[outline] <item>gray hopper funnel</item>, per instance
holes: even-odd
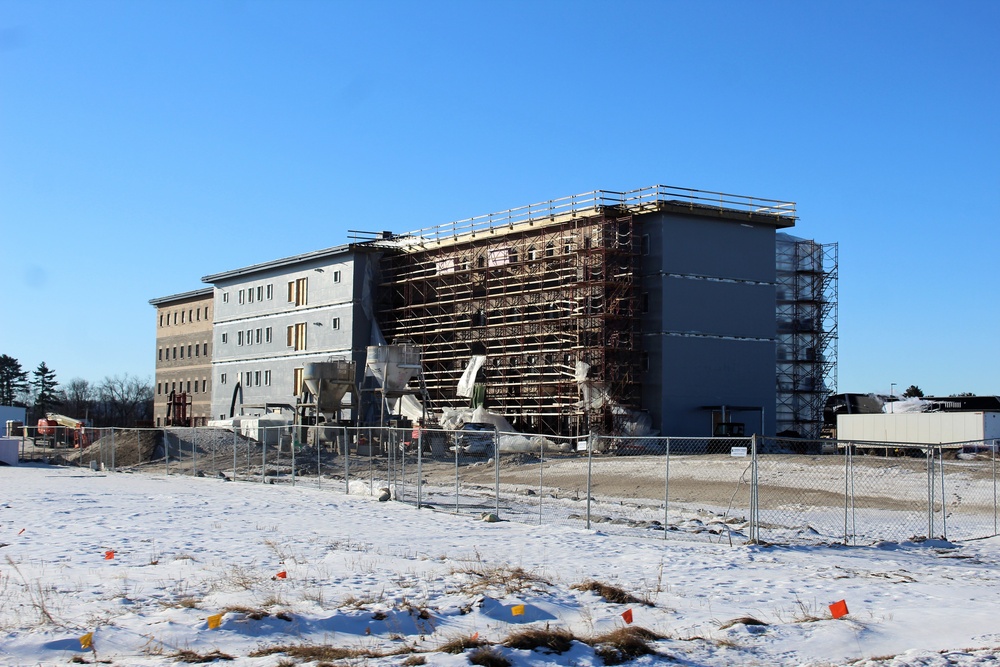
[[[317,398],[317,411],[321,413],[331,413],[339,411],[341,407],[341,402],[345,394],[353,388],[355,376],[355,366],[353,361],[335,360],[336,361],[308,363],[304,365],[302,378],[304,386],[311,394]]]
[[[408,382],[421,371],[421,349],[413,344],[394,344],[396,345],[374,346],[368,346],[366,365],[382,386],[384,394],[388,396],[408,394],[413,392],[406,390]]]

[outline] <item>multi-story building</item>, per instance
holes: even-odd
[[[365,312],[363,294],[371,287],[369,251],[344,245],[205,276],[202,280],[213,285],[215,314],[213,340],[212,376],[213,380],[212,413],[214,419],[228,419],[233,413],[260,414],[291,409],[301,389],[303,367],[306,363],[334,359],[353,359],[362,372],[372,325],[370,307]],[[345,416],[353,397],[345,397]]]
[[[213,291],[210,287],[154,299],[148,302],[156,308],[156,349],[154,415],[156,425],[204,425],[210,417],[212,384],[211,365],[212,351]]]
[[[593,429],[609,432],[656,432],[676,436],[795,433],[811,436],[822,420],[822,405],[836,378],[836,248],[776,234],[796,224],[795,203],[660,186],[625,192],[597,191],[402,234],[356,232],[352,243],[203,277],[213,285],[214,325],[212,334],[211,417],[223,420],[235,412],[261,414],[294,406],[306,362],[353,358],[362,392],[373,387],[363,376],[367,345],[408,341],[422,348],[422,377],[432,411],[483,402],[525,431],[572,436]],[[458,382],[471,363],[477,367],[472,395],[459,395]],[[362,402],[348,394],[341,417],[361,421],[365,415],[346,409]]]

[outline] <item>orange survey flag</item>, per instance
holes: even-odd
[[[209,629],[216,629],[220,627],[223,614],[215,614],[207,617],[207,624]]]
[[[287,572],[285,571],[279,571],[275,576],[275,578],[279,579],[283,579],[287,578]]]
[[[848,608],[845,600],[841,600],[830,605],[829,606],[832,615],[834,619],[838,619],[848,614]]]
[[[109,550],[105,552],[105,560],[110,560],[114,559],[115,555],[115,551],[113,550]]]
[[[91,632],[79,637],[79,641],[82,649],[88,649],[93,647],[93,633]]]
[[[631,624],[633,621],[633,614],[632,609],[628,609],[622,612],[621,616],[626,623],[627,624]]]
[[[522,603],[521,605],[516,605],[511,608],[512,614],[513,616],[517,616],[524,615],[525,611],[525,607]]]

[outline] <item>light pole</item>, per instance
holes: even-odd
[[[894,388],[896,385],[896,383],[890,383],[890,399],[894,399]],[[890,412],[894,414],[894,400],[890,400]]]

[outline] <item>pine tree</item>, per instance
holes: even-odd
[[[913,397],[920,398],[924,397],[924,393],[917,385],[912,385],[903,392],[903,398],[911,398]]]
[[[34,409],[37,416],[42,418],[52,408],[60,404],[56,390],[58,386],[55,372],[48,368],[43,360],[33,372],[33,378],[31,384],[35,391]]]
[[[23,370],[19,361],[5,354],[0,356],[0,405],[17,405],[19,396],[28,390],[27,372]]]

